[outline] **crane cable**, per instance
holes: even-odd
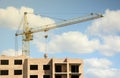
[[[49,57],[47,55],[48,48],[47,50],[48,46],[48,34],[46,30],[45,32],[45,36],[44,34],[45,42],[45,51],[44,58],[45,58]]]
[[[18,48],[19,50],[18,43],[18,38],[17,34],[19,31],[23,21],[23,16],[22,18],[19,25],[15,35],[15,56],[19,55],[18,54]]]
[[[18,39],[16,35],[15,37],[15,56],[19,55],[18,54]]]
[[[50,16],[46,15],[42,15],[38,13],[35,13],[35,15],[40,15],[38,16],[46,17],[58,20],[62,21],[66,21],[67,20],[62,18]]]

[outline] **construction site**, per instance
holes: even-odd
[[[31,58],[30,55],[30,42],[31,40],[32,42],[34,33],[42,32],[46,32],[50,30],[67,26],[74,24],[85,22],[91,20],[97,19],[103,17],[101,14],[92,13],[88,15],[82,17],[74,18],[67,20],[63,21],[59,23],[52,24],[40,27],[41,28],[30,28],[27,19],[29,19],[30,18],[26,16],[30,13],[24,12],[23,30],[15,33],[15,36],[22,36],[22,55],[17,55],[17,53],[16,52],[16,56],[11,56],[1,55],[0,58],[0,78],[84,78],[84,64],[83,59],[71,58],[49,58],[46,52],[45,51],[44,58]],[[46,40],[48,36],[46,34],[45,36]]]

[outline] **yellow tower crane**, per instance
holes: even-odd
[[[103,17],[103,15],[102,14],[92,13],[88,15],[81,17],[71,19],[63,21],[63,22],[52,24],[47,25],[43,26],[41,26],[38,28],[31,28],[28,26],[27,15],[29,13],[25,12],[24,13],[24,20],[23,31],[21,32],[16,32],[15,36],[16,35],[17,36],[22,35],[22,44],[23,42],[22,49],[22,54],[28,56],[30,56],[30,45],[29,44],[32,39],[33,41],[33,33],[41,32],[45,32],[50,30],[53,29],[61,27],[68,26],[70,25],[79,23],[91,20]]]

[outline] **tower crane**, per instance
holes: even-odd
[[[41,26],[38,28],[31,28],[28,26],[27,15],[29,13],[25,12],[24,11],[24,16],[23,31],[21,32],[16,32],[16,34],[14,35],[18,36],[22,35],[22,44],[23,42],[22,47],[22,54],[28,56],[30,55],[30,44],[29,46],[31,40],[32,42],[33,39],[33,33],[41,32],[45,32],[56,28],[67,26],[74,24],[75,24],[87,21],[99,18],[103,17],[102,14],[92,13],[86,16],[75,18],[63,21],[63,22],[52,24],[47,25],[43,26]]]

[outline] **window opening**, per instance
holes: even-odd
[[[9,74],[8,70],[0,70],[0,75],[8,75]]]
[[[14,75],[22,75],[22,70],[14,70]]]
[[[22,64],[22,60],[14,60],[14,64],[17,65],[21,65]]]
[[[30,78],[38,78],[38,75],[30,75]]]
[[[50,70],[50,65],[43,65],[43,69],[46,70]]]
[[[8,65],[9,64],[9,60],[1,60],[1,65]]]
[[[38,65],[30,65],[30,70],[38,70]]]

